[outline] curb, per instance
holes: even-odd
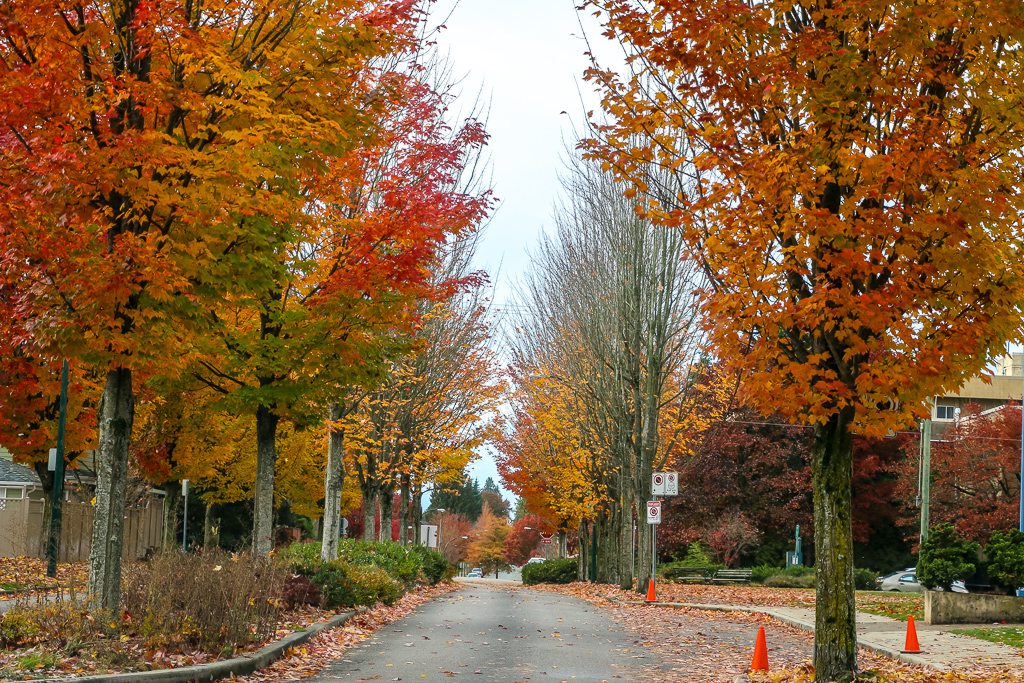
[[[669,607],[676,609],[686,608],[707,611],[732,612],[738,612],[758,614],[764,614],[793,627],[813,633],[815,629],[814,624],[777,613],[769,609],[756,607],[686,603],[657,602],[649,603],[642,601],[625,601],[607,597],[609,601],[627,604]],[[951,668],[941,663],[932,662],[918,656],[904,653],[896,649],[874,642],[858,638],[857,646],[879,655],[908,664],[922,666],[940,671],[947,671]]]
[[[322,631],[338,627],[357,615],[367,611],[367,607],[361,607],[354,611],[344,613],[312,625],[304,631],[298,631],[265,646],[254,653],[231,659],[199,665],[130,673],[107,674],[69,678],[58,678],[36,679],[41,683],[51,683],[75,681],[85,681],[93,683],[204,683],[230,677],[249,675],[271,664],[289,649],[298,646]]]

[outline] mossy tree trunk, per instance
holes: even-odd
[[[852,516],[853,437],[848,428],[854,417],[854,407],[849,407],[837,412],[825,423],[815,427],[812,451],[812,470],[816,578],[816,626],[814,660],[816,681],[830,681],[852,679],[857,669],[857,648]]]

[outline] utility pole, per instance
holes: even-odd
[[[922,420],[921,429],[921,482],[920,486],[921,506],[921,523],[920,540],[922,544],[927,538],[929,528],[930,478],[931,442],[932,427],[931,419]]]
[[[47,577],[55,578],[56,574],[62,525],[62,505],[64,493],[63,489],[65,474],[65,440],[67,404],[68,397],[69,363],[66,358],[62,363],[61,386],[56,453],[54,467],[54,478],[51,497],[51,516],[47,552]]]

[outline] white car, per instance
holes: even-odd
[[[924,589],[918,581],[916,575],[916,570],[906,570],[885,576],[879,586],[879,590],[893,592],[922,592]],[[952,592],[964,593],[968,592],[963,581],[955,581],[952,585]]]
[[[482,568],[473,568],[469,573],[466,578],[482,578]]]
[[[545,558],[537,557],[533,557],[528,560],[523,566],[529,565],[530,564],[534,564],[541,563],[545,562]]]

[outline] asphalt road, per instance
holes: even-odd
[[[339,679],[349,681],[447,681],[452,677],[464,677],[471,681],[500,681],[511,683],[558,681],[585,682],[652,681],[666,675],[661,657],[636,642],[639,636],[603,615],[587,602],[562,595],[507,585],[467,584],[376,633],[373,638],[348,651],[345,657],[308,680],[320,683]]]

